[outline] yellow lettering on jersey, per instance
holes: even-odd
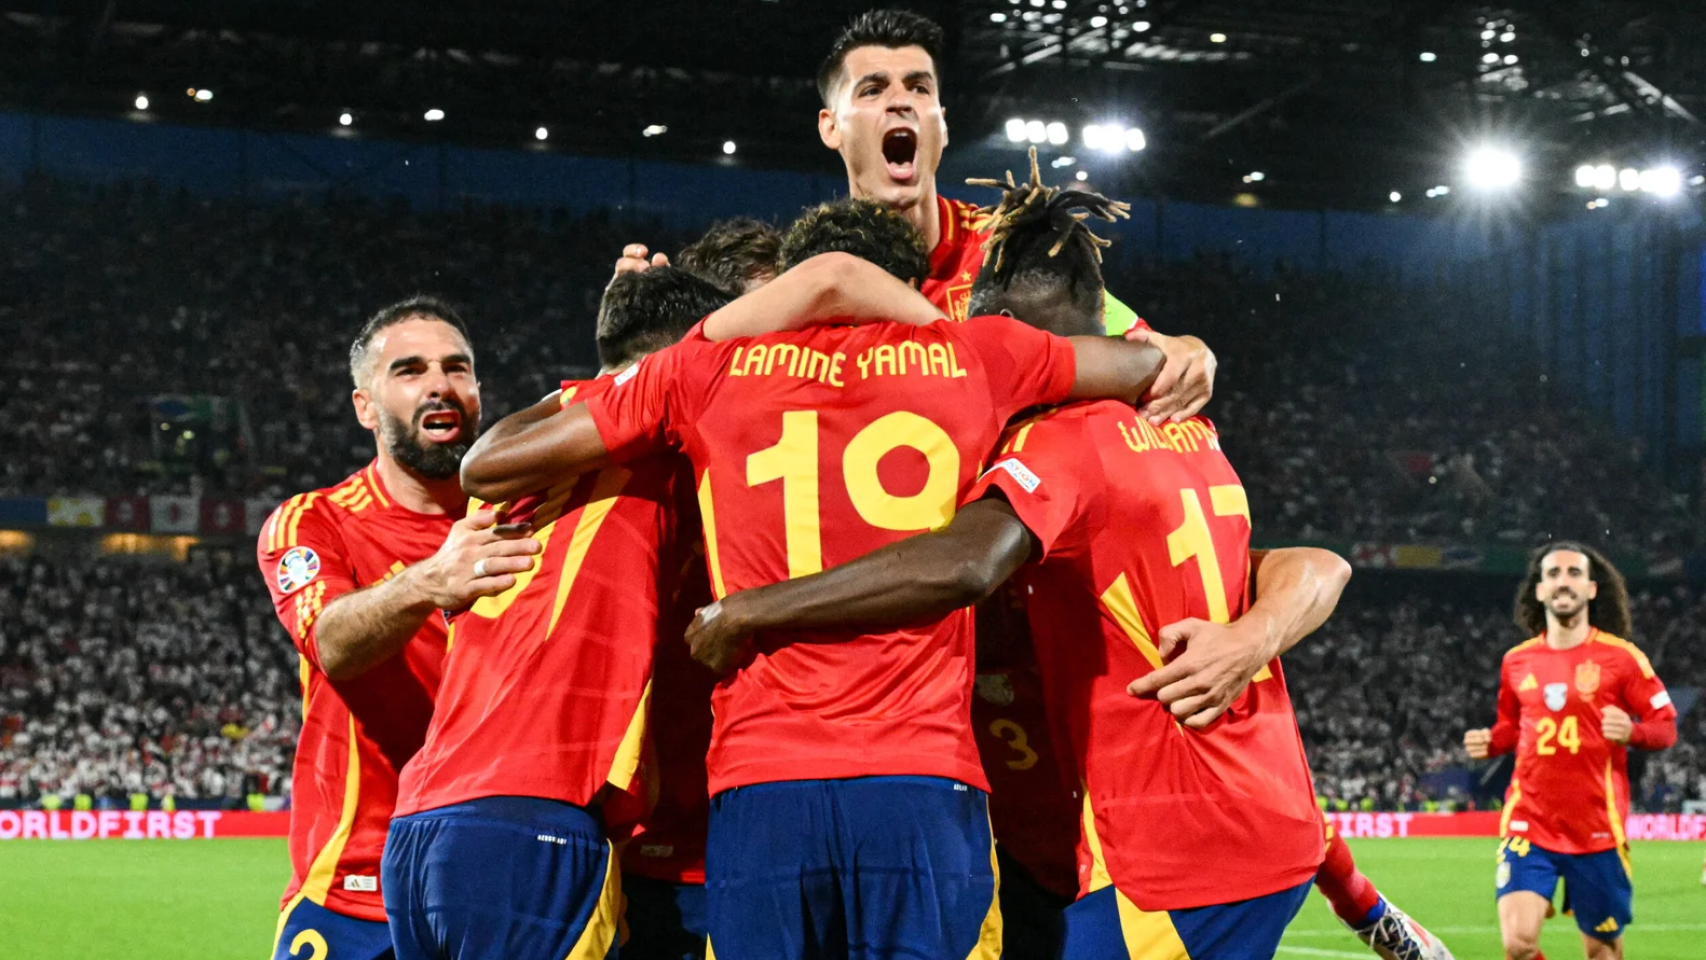
[[[632,473],[624,468],[610,467],[599,472],[587,503],[582,507],[558,576],[558,586],[547,630],[548,634],[554,630],[590,546]]]
[[[1153,668],[1158,669],[1164,664],[1158,650],[1143,623],[1125,573],[1122,572],[1100,597],[1100,601],[1107,612],[1122,629]]]
[[[883,375],[885,371],[889,375],[895,375],[899,372],[896,368],[896,354],[893,344],[882,344],[874,348],[873,375]]]
[[[897,362],[901,373],[906,373],[909,362],[914,366],[920,375],[929,375],[930,371],[927,353],[924,345],[914,341],[906,341],[899,346],[897,353]]]
[[[946,348],[942,343],[933,343],[928,346],[927,351],[929,362],[928,368],[930,374],[937,376],[948,377],[952,376],[951,366]]]
[[[749,346],[742,374],[749,376],[763,373],[767,352],[766,346],[762,344],[754,344]]]
[[[953,344],[949,342],[946,346],[949,359],[951,372],[951,376],[955,378],[962,378],[967,375],[966,370],[958,364]]]
[[[741,364],[742,356],[745,350],[745,346],[737,346],[731,357],[730,366],[727,372],[729,376],[744,376],[745,374]]]
[[[1241,516],[1249,523],[1250,515],[1246,491],[1240,484],[1215,485],[1209,488],[1212,512],[1219,517]]]

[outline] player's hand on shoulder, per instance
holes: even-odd
[[[1471,759],[1485,759],[1489,756],[1492,736],[1490,728],[1469,729],[1464,733],[1463,743],[1466,751]]]
[[[1139,413],[1156,425],[1168,422],[1180,422],[1198,413],[1212,396],[1217,358],[1202,340],[1193,336],[1168,336],[1149,329],[1134,328],[1125,335],[1128,341],[1150,343],[1162,351],[1165,361],[1150,390],[1148,402],[1139,408]]]
[[[1220,717],[1274,655],[1265,636],[1253,628],[1219,624],[1194,618],[1173,623],[1160,630],[1158,651],[1166,665],[1128,684],[1127,693],[1133,697],[1158,699],[1177,720],[1194,729],[1204,729]],[[1177,657],[1166,663],[1173,653],[1183,648]]]
[[[1628,713],[1615,705],[1605,705],[1601,711],[1601,733],[1607,741],[1619,745],[1626,745],[1632,737],[1633,721]]]
[[[668,256],[661,252],[652,255],[645,244],[633,243],[624,247],[622,254],[615,266],[613,277],[632,272],[636,273],[643,272],[653,266],[669,266]]]
[[[751,652],[751,632],[742,623],[739,614],[740,594],[736,593],[700,609],[684,635],[693,659],[705,666],[718,676],[724,676],[745,663]]]
[[[499,525],[496,512],[481,508],[457,521],[437,553],[419,566],[420,586],[433,604],[441,609],[458,610],[483,597],[500,593],[516,584],[516,575],[532,568],[542,545],[529,537],[530,527],[526,524]]]

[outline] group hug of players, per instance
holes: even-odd
[[[1121,216],[1122,203],[1009,176],[985,210],[938,197],[934,178],[946,132],[937,89],[941,29],[909,12],[864,14],[838,38],[820,74],[820,134],[846,161],[851,199],[811,209],[781,235],[751,221],[720,225],[671,264],[637,245],[626,250],[600,307],[596,346],[605,369],[482,431],[473,344],[453,308],[423,296],[380,310],[353,339],[354,413],[376,437],[376,459],[342,483],[287,499],[259,535],[259,565],[300,656],[304,717],[293,777],[290,881],[275,936],[274,960],[661,958],[1019,958],[1217,960],[1269,959],[1313,883],[1360,938],[1385,960],[1449,959],[1445,946],[1377,893],[1319,812],[1279,657],[1331,615],[1350,568],[1326,551],[1288,548],[1253,557],[1246,494],[1203,407],[1215,361],[1201,341],[1151,332],[1105,293],[1089,219]],[[1617,956],[1629,913],[1624,745],[1658,749],[1675,739],[1674,712],[1645,658],[1629,642],[1621,580],[1591,549],[1564,544],[1537,554],[1521,612],[1535,637],[1506,656],[1497,727],[1465,736],[1472,756],[1517,751],[1497,878],[1507,955],[1530,960],[1560,877],[1591,956]]]

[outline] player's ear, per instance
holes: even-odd
[[[1590,579],[1586,593],[1588,600],[1596,599],[1598,591],[1598,582]]]
[[[368,391],[364,388],[357,388],[352,391],[352,401],[358,421],[365,429],[372,430],[376,429],[378,425],[378,418],[376,405]]]
[[[842,144],[842,137],[834,114],[828,107],[820,109],[818,121],[818,128],[820,139],[827,148],[839,151]]]

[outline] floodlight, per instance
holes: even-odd
[[[1466,158],[1465,167],[1466,178],[1470,186],[1483,190],[1497,190],[1512,187],[1521,179],[1522,167],[1519,158],[1508,150],[1495,147],[1485,146],[1471,151]]]

